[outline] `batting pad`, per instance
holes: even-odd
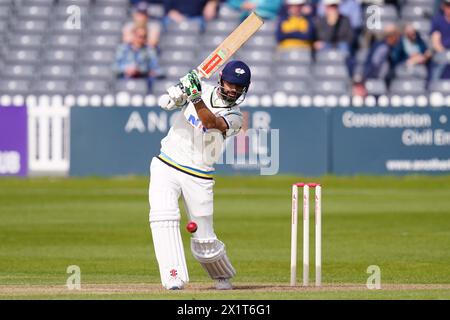
[[[166,220],[164,221],[154,221],[150,222],[156,257],[158,261],[162,284],[163,284],[166,288],[170,279],[177,277],[186,283],[189,279],[183,245],[180,230],[180,224],[179,220]]]
[[[232,278],[236,273],[236,272],[227,256],[225,249],[225,245],[220,241],[216,239],[199,239],[191,238],[191,249],[192,253],[196,260],[198,260],[204,269],[209,275],[213,279],[227,278]]]

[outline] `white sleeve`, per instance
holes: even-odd
[[[219,112],[219,116],[223,117],[226,123],[228,128],[225,133],[226,137],[229,137],[238,134],[242,127],[243,123],[243,115],[240,111],[239,109],[231,109],[225,111]]]

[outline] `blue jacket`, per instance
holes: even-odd
[[[404,42],[404,38],[402,37],[398,44],[393,48],[392,53],[392,59],[394,64],[396,65],[399,63],[404,62],[409,59],[409,56],[406,50]],[[426,43],[424,42],[419,33],[417,33],[416,43],[419,47],[420,53],[424,54],[427,50],[428,48]]]
[[[257,3],[257,7],[255,11],[260,16],[265,19],[274,19],[278,14],[280,10],[282,4],[282,0],[253,0],[252,2]],[[244,0],[227,0],[227,4],[236,10],[240,10],[241,5],[246,1]],[[244,13],[242,19],[248,14]]]

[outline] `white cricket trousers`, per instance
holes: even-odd
[[[205,239],[216,238],[213,228],[213,192],[214,180],[209,180],[195,177],[171,167],[155,157],[151,160],[150,171],[149,202],[150,204],[150,221],[173,220],[180,220],[179,198],[182,197],[189,221],[194,221],[198,227],[197,231],[191,235],[195,238]]]

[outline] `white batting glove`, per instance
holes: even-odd
[[[187,100],[187,95],[184,93],[179,84],[172,86],[167,89],[168,94],[170,98],[175,104],[178,107],[184,106],[186,104]]]

